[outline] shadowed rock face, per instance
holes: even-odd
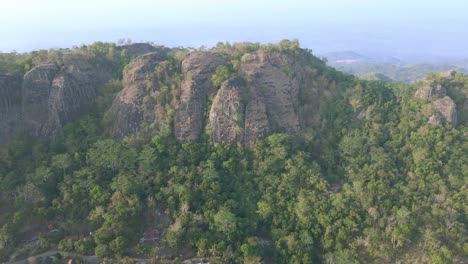
[[[20,78],[14,76],[6,75],[0,75],[0,108],[2,112],[7,111],[21,103],[21,83]]]
[[[53,64],[46,64],[37,66],[25,74],[22,89],[22,115],[24,122],[24,127],[28,133],[34,136],[42,138],[48,138],[52,137],[67,123],[74,121],[87,111],[91,103],[96,96],[99,88],[112,78],[112,67],[104,62],[100,63],[95,61],[91,61],[84,56],[71,56],[64,58],[64,64],[60,68]]]
[[[141,125],[145,118],[147,122],[153,123],[157,121],[152,111],[145,116],[144,99],[151,91],[156,91],[160,88],[157,85],[157,80],[152,80],[154,76],[154,72],[159,63],[167,58],[167,52],[162,51],[160,52],[151,52],[135,59],[132,63],[128,65],[123,78],[123,90],[117,95],[111,108],[108,112],[115,120],[112,132],[116,137],[121,138],[139,131]]]
[[[246,105],[247,87],[247,83],[243,78],[238,77],[227,80],[227,81],[223,83],[213,102],[210,112],[210,122],[212,133],[211,138],[213,142],[226,144],[243,143],[244,129],[244,116]]]
[[[452,124],[452,126],[456,127],[457,125],[457,116],[456,105],[453,101],[449,96],[444,96],[446,97],[436,100],[433,104],[433,108],[441,114],[445,120],[446,121]]]
[[[20,78],[12,76],[6,75],[0,75],[0,145],[5,143],[15,134],[16,128],[20,125],[21,101],[21,82]]]
[[[31,135],[36,136],[42,135],[44,125],[47,123],[50,109],[49,108],[49,99],[54,79],[59,69],[55,64],[45,64],[35,67],[25,74],[22,89],[23,104],[22,109],[22,113],[24,117],[24,127]]]
[[[211,78],[217,67],[225,63],[226,60],[214,54],[207,52],[191,52],[183,59],[181,67],[184,78],[181,84],[181,90],[182,92],[178,109],[176,111],[174,119],[174,133],[176,138],[180,141],[197,141],[202,133],[205,116],[205,111],[209,93],[214,90]]]

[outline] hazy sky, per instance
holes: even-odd
[[[7,52],[15,50],[20,52],[44,48],[70,47],[96,41],[116,41],[121,38],[130,38],[134,41],[148,41],[171,46],[188,46],[213,45],[218,41],[243,41],[276,42],[284,38],[298,38],[302,45],[320,53],[341,50],[351,50],[376,54],[381,53],[403,56],[426,54],[433,56],[468,56],[468,0],[288,0],[284,1],[264,0],[232,0],[228,1],[216,0],[170,0],[166,1],[148,0],[0,0],[0,51]]]

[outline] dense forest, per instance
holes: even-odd
[[[35,66],[45,63],[63,64],[64,57],[71,54],[112,62],[113,76],[99,91],[87,111],[74,121],[67,124],[53,138],[41,139],[22,131],[0,150],[0,262],[8,263],[53,249],[75,256],[96,255],[106,263],[132,263],[136,258],[145,259],[150,263],[180,262],[196,256],[213,263],[459,263],[468,261],[467,200],[468,158],[466,103],[468,76],[460,73],[448,75],[431,74],[413,85],[362,80],[335,70],[313,55],[310,50],[300,48],[298,42],[285,40],[278,44],[220,43],[211,49],[199,48],[227,59],[228,63],[217,68],[209,80],[217,89],[230,78],[241,75],[239,66],[252,52],[279,53],[307,65],[314,85],[322,87],[318,93],[310,93],[307,85],[300,90],[301,105],[307,105],[309,97],[313,105],[302,108],[305,116],[312,116],[299,132],[275,131],[251,145],[215,143],[207,127],[198,140],[179,141],[174,135],[174,110],[181,95],[179,65],[182,57],[193,50],[182,48],[168,49],[168,56],[152,74],[165,90],[147,93],[144,106],[163,120],[153,127],[150,120],[142,125],[138,133],[123,137],[116,136],[113,116],[108,110],[125,84],[122,80],[134,58],[129,50],[111,43],[97,43],[72,49],[45,50],[22,54],[0,54],[0,74],[20,77]],[[424,99],[415,97],[416,92],[428,85],[445,88],[447,96],[455,102],[458,121],[444,121],[443,111],[432,106],[438,97],[433,94]],[[284,68],[285,75],[294,75],[294,68]],[[211,96],[206,104],[214,103]],[[429,121],[438,118],[441,122]]]

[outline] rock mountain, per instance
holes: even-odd
[[[238,53],[232,49],[220,49],[205,51],[171,49],[143,44],[134,44],[124,47],[118,47],[119,51],[125,50],[132,59],[123,70],[122,89],[115,96],[112,104],[103,116],[109,122],[109,132],[118,139],[129,138],[147,140],[159,133],[170,133],[181,142],[202,140],[220,143],[249,146],[275,132],[298,134],[312,127],[320,125],[320,102],[336,95],[336,81],[324,74],[324,69],[329,69],[324,63],[304,50],[294,51],[271,49],[252,49],[244,48],[244,52]],[[77,119],[88,111],[103,86],[115,77],[115,62],[105,57],[95,57],[84,54],[71,53],[63,56],[61,63],[43,63],[32,68],[21,78],[8,75],[0,75],[0,145],[7,142],[21,130],[36,138],[50,139],[59,133],[64,125]],[[431,117],[430,123],[441,124],[441,118],[457,126],[456,106],[442,85],[423,86],[415,92],[415,97],[422,100],[429,100],[434,96],[438,98],[432,105],[438,114]]]
[[[115,122],[112,131],[115,136],[121,138],[135,135],[140,133],[142,137],[160,132],[165,127],[171,127],[174,135],[180,142],[191,141],[198,141],[206,134],[211,142],[252,146],[256,142],[275,132],[298,133],[307,126],[311,117],[313,106],[320,93],[329,96],[333,86],[333,80],[324,80],[304,61],[295,58],[290,54],[283,52],[259,50],[245,53],[239,61],[232,60],[232,54],[206,51],[192,51],[184,55],[173,65],[168,65],[168,53],[159,51],[146,54],[136,59],[127,66],[123,79],[123,89],[116,97],[108,114]],[[223,68],[229,72],[222,83],[217,88],[212,79],[214,75],[219,75]],[[299,96],[307,94],[313,99],[304,103]],[[236,66],[233,70],[233,61]]]

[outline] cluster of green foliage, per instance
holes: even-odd
[[[96,42],[90,45],[84,45],[70,49],[56,49],[33,51],[21,54],[16,52],[8,53],[0,53],[0,74],[23,76],[28,71],[35,66],[46,63],[54,63],[58,65],[62,65],[64,56],[75,55],[87,56],[92,59],[102,60],[106,60],[114,64],[114,72],[117,79],[121,78],[124,67],[129,63],[131,58],[128,54],[126,49],[121,47],[117,47],[114,43]]]
[[[217,49],[233,48],[238,54],[233,60],[240,60],[244,53],[261,49],[285,52],[304,60],[313,68],[318,83],[332,80],[336,95],[320,101],[316,109],[321,114],[320,125],[298,137],[284,134],[273,134],[250,149],[227,145],[188,142],[180,145],[169,133],[160,133],[149,142],[120,142],[108,137],[102,122],[102,112],[121,85],[118,79],[107,84],[101,98],[96,101],[96,111],[65,127],[62,134],[52,142],[38,142],[24,137],[12,143],[0,153],[0,261],[10,261],[13,251],[31,246],[31,237],[40,233],[39,240],[43,249],[56,246],[61,250],[117,258],[142,255],[155,259],[164,247],[165,254],[177,258],[182,251],[209,258],[212,263],[259,263],[263,258],[278,263],[450,263],[464,261],[468,255],[467,232],[467,159],[468,145],[465,138],[468,131],[463,120],[457,129],[450,126],[430,126],[422,113],[424,102],[413,100],[414,87],[389,83],[357,81],[329,68],[306,50],[299,49],[294,42],[285,41],[278,45],[240,44],[219,44]],[[157,68],[159,87],[168,87],[166,96],[161,89],[158,105],[171,104],[173,79],[162,77],[174,70],[177,60],[170,60]],[[462,111],[468,80],[466,75],[458,74],[454,80],[439,78]],[[145,230],[159,229],[162,235],[156,245],[141,243]],[[113,47],[100,44],[86,50],[106,57]],[[214,81],[219,85],[225,70],[221,68]],[[54,226],[61,231],[53,237],[48,225]],[[365,110],[365,119],[355,118],[361,110]]]

